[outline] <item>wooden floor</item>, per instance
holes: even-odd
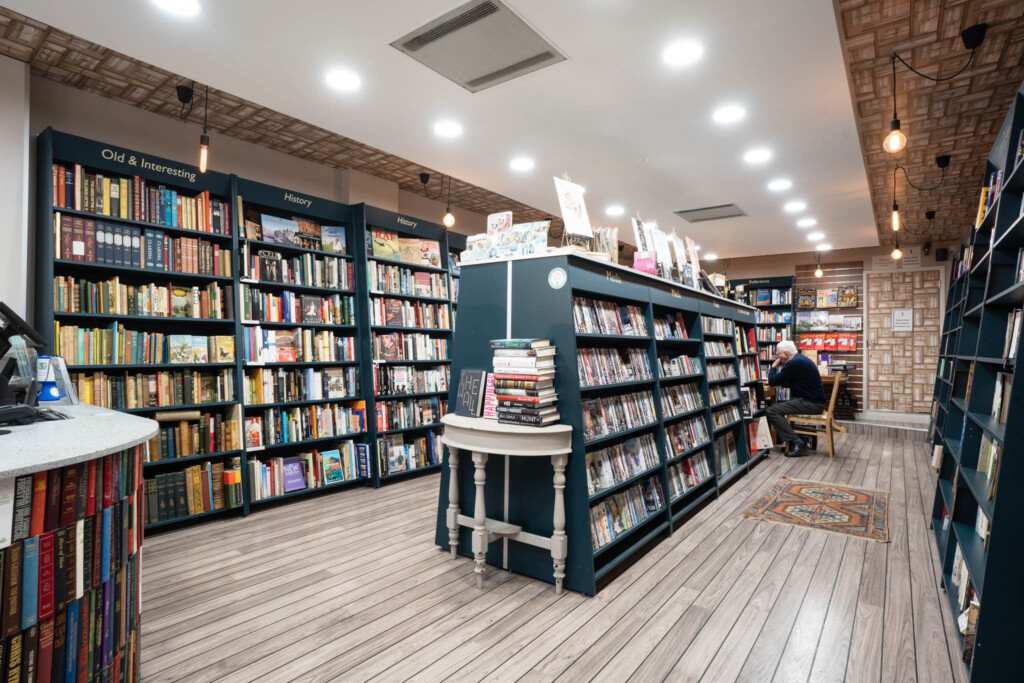
[[[927,523],[934,487],[925,443],[843,434],[835,461],[818,455],[790,460],[774,454],[660,543],[592,599],[571,593],[556,598],[550,585],[489,568],[484,590],[474,588],[469,558],[451,559],[432,545],[438,476],[408,480],[378,490],[356,489],[262,511],[247,518],[219,521],[147,538],[143,558],[143,677],[148,681],[417,680],[784,681],[964,681],[952,620],[938,587],[936,551]],[[780,475],[891,490],[892,543],[885,544],[742,518],[739,512]]]

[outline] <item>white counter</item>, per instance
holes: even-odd
[[[158,433],[158,423],[150,419],[88,405],[65,405],[53,407],[57,411],[67,415],[72,419],[40,422],[24,426],[4,426],[0,428],[12,430],[10,434],[0,435],[0,479],[52,469],[87,461],[146,442]]]

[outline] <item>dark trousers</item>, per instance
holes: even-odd
[[[786,415],[818,415],[825,410],[827,403],[823,401],[813,401],[802,398],[796,398],[789,401],[773,404],[766,409],[766,418],[775,429],[780,443],[793,441],[799,438],[786,419]]]

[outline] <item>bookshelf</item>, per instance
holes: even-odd
[[[789,276],[730,280],[730,284],[734,288],[741,285],[745,287],[745,293],[741,301],[755,307],[755,320],[762,376],[767,377],[767,371],[776,354],[777,342],[785,340],[795,341],[794,328],[795,308],[794,278]],[[758,290],[767,291],[767,302],[758,299]]]
[[[979,604],[972,620],[976,622],[976,637],[959,635],[970,679],[979,681],[1014,678],[1019,667],[1014,650],[1024,608],[1018,573],[1024,558],[1024,533],[1010,510],[1015,501],[1014,493],[1024,479],[1024,467],[1017,447],[1024,435],[1020,420],[1006,418],[1020,413],[1024,399],[1024,381],[1017,377],[1015,362],[1022,334],[1014,318],[1024,299],[1018,274],[1024,227],[1020,212],[1024,190],[1024,166],[1015,163],[1018,144],[1024,125],[1024,95],[1019,91],[991,150],[982,179],[987,186],[993,173],[1001,174],[1001,189],[961,246],[961,255],[953,265],[936,374],[931,437],[939,470],[932,516],[932,528],[942,567],[942,582],[955,623],[973,593]]]
[[[458,377],[462,369],[490,369],[493,355],[488,341],[508,337],[548,338],[557,347],[555,384],[562,423],[573,425],[572,452],[566,472],[565,502],[569,548],[565,586],[586,594],[596,594],[600,582],[660,535],[670,534],[675,524],[750,468],[744,416],[737,397],[742,387],[734,325],[754,326],[754,311],[748,307],[611,264],[575,255],[555,254],[542,257],[463,265],[461,278],[467,285],[460,297],[463,321],[454,334],[460,351],[452,365],[452,377]],[[526,531],[542,535],[552,533],[551,464],[520,459],[510,468],[505,458],[490,458],[487,465],[487,517],[521,523]],[[645,324],[633,334],[608,334],[586,327],[578,332],[573,320],[582,300],[633,308],[631,313]],[[660,494],[640,521],[595,546],[591,523],[593,509],[633,504],[656,486]],[[641,370],[631,378],[603,384],[581,376],[577,360],[579,352],[613,353],[624,359],[644,359],[651,373]],[[621,400],[638,395],[645,405],[629,423],[588,432],[584,416],[595,402]],[[648,454],[642,465],[594,487],[587,459],[614,458],[616,448],[627,444]],[[509,542],[506,565],[511,570],[554,582],[550,557],[532,547]],[[446,515],[449,470],[443,467],[436,544],[449,549]],[[473,476],[461,468],[458,483],[462,505],[475,499]],[[734,446],[734,466],[720,468],[721,449],[729,440]],[[491,545],[487,562],[505,567],[503,544]],[[680,465],[699,475],[686,488],[678,488]],[[469,533],[462,533],[457,551],[471,557]],[[708,380],[707,364],[722,368],[720,378]],[[715,415],[735,408],[735,419]],[[730,344],[728,353],[717,344]],[[456,400],[453,386],[448,401]],[[672,319],[671,325],[654,324]]]

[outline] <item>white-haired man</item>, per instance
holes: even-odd
[[[792,400],[769,406],[766,411],[767,420],[774,426],[780,442],[789,442],[790,449],[784,454],[788,457],[797,457],[805,455],[811,450],[807,443],[797,435],[788,422],[785,416],[796,414],[818,414],[824,411],[827,404],[819,370],[812,360],[800,354],[792,341],[778,342],[776,358],[769,371],[768,385],[791,388]]]

